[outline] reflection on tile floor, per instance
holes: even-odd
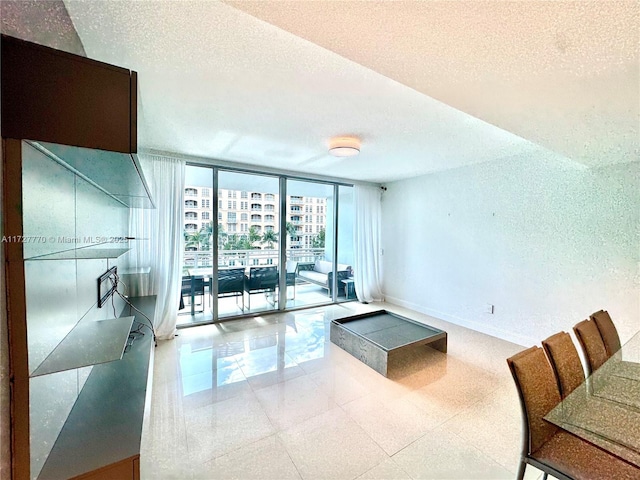
[[[142,479],[489,479],[509,479],[515,476],[521,439],[519,403],[505,360],[522,347],[389,304],[367,305],[352,303],[183,329],[174,340],[160,343],[156,350],[151,410],[143,434],[141,465]],[[398,364],[393,378],[385,378],[329,342],[330,320],[382,308],[448,331],[448,355],[434,350]],[[534,480],[542,475],[530,466],[525,479]]]

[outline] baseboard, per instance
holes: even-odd
[[[526,336],[502,329],[442,312],[411,302],[385,294],[385,302],[409,309],[473,330],[523,346],[530,346],[538,343],[539,340],[530,338]]]

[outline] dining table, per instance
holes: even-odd
[[[640,332],[638,332],[600,367],[544,417],[545,420],[640,468]]]
[[[188,275],[194,277],[200,277],[198,276],[205,277],[212,276],[213,274],[213,267],[209,266],[210,267],[202,267],[188,268],[187,271]]]

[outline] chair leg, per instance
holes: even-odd
[[[269,304],[274,307],[275,307],[276,298],[275,294],[275,290],[274,292],[265,292],[265,298],[268,304]],[[273,293],[273,301],[270,301],[269,298],[269,294],[272,293]]]
[[[238,302],[238,297],[240,297],[236,295],[235,297],[236,301],[236,305],[240,308],[241,308],[241,310],[244,314],[244,293],[243,291],[242,298],[242,306],[240,306]]]
[[[516,476],[516,480],[523,480],[525,472],[526,466],[526,462],[522,459],[521,459]],[[544,478],[546,479],[546,472]]]

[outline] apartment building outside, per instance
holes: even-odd
[[[218,212],[217,223],[221,228],[222,238],[251,239],[251,247],[264,249],[273,248],[273,244],[277,242],[277,234],[271,242],[265,239],[265,233],[272,231],[278,234],[280,217],[278,194],[237,190],[218,189]],[[317,245],[321,239],[326,226],[327,204],[326,198],[295,196],[288,196],[286,204],[286,214],[288,249],[310,248]],[[207,187],[185,186],[185,197],[184,230],[187,238],[203,231],[212,233],[213,221],[213,189]],[[187,246],[187,250],[196,250],[196,245]]]

